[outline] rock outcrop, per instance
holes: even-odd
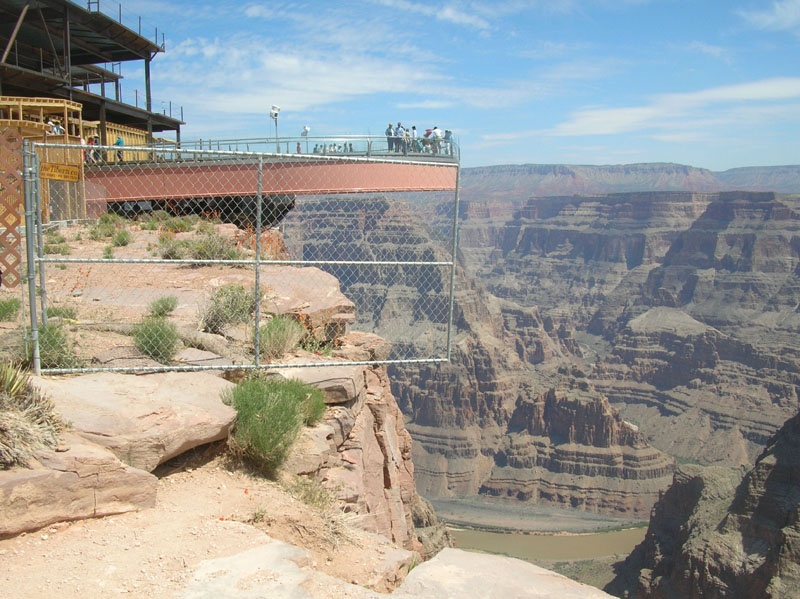
[[[67,434],[56,451],[48,450],[39,451],[31,468],[0,471],[0,538],[40,528],[59,521],[101,517],[154,506],[156,499],[156,478],[149,473],[123,463],[110,452],[73,434]]]
[[[71,426],[78,435],[109,450],[127,465],[150,472],[165,461],[194,447],[227,438],[236,417],[234,409],[222,404],[219,398],[222,391],[234,385],[211,373],[167,372],[140,376],[122,376],[111,373],[97,373],[67,378],[36,378],[33,383],[53,401],[56,410]]]
[[[386,368],[357,365],[332,367],[280,370],[283,376],[302,380],[323,390],[325,401],[329,407],[324,425],[304,431],[303,437],[293,450],[286,467],[291,472],[315,477],[337,494],[344,511],[353,516],[352,522],[365,530],[383,535],[402,546],[428,556],[451,543],[445,528],[438,523],[429,505],[418,495],[414,480],[414,465],[411,458],[411,438],[404,425],[404,419],[392,394]],[[388,350],[385,341],[375,335],[352,333],[341,338],[335,355],[340,358],[370,360],[380,359]]]
[[[719,468],[683,467],[676,472],[674,483],[655,506],[646,538],[627,559],[622,572],[609,586],[609,591],[619,594],[627,592],[632,599],[710,599],[763,597],[767,599],[793,596],[800,587],[800,522],[798,518],[800,499],[800,413],[785,423],[742,479],[737,471]]]

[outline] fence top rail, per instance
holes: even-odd
[[[114,166],[135,166],[145,163],[159,163],[184,162],[192,160],[217,160],[221,158],[237,159],[244,158],[256,159],[260,157],[269,162],[308,162],[312,163],[327,162],[402,163],[442,167],[458,167],[459,157],[431,154],[395,154],[377,153],[370,155],[355,152],[323,154],[314,153],[269,152],[246,150],[198,149],[159,144],[129,146],[109,145],[83,145],[42,142],[33,142],[33,148],[66,149],[70,150],[143,153],[152,155],[146,160],[139,158]],[[86,165],[87,169],[107,166],[103,163],[95,165]]]

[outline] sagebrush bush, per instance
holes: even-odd
[[[255,312],[257,305],[254,291],[237,284],[229,284],[218,288],[213,293],[201,315],[201,329],[210,333],[221,334],[227,326],[247,322]]]
[[[278,359],[296,347],[306,335],[306,330],[302,323],[287,315],[276,315],[269,320],[259,328],[259,355],[268,359]]]
[[[45,324],[41,324],[38,329],[39,350],[40,364],[41,368],[81,368],[85,363],[75,354],[72,343],[69,339],[62,322],[49,322]],[[32,347],[26,343],[22,347],[23,364],[29,367],[33,365],[33,356]]]
[[[161,224],[172,217],[164,210],[156,210],[148,214],[140,216],[138,222],[141,229],[146,230],[158,230],[163,225]]]
[[[132,241],[133,237],[130,231],[126,229],[122,229],[115,232],[112,238],[111,242],[113,246],[118,247],[127,246]]]
[[[68,245],[64,244],[59,244],[45,243],[42,248],[43,254],[54,255],[69,255],[71,251]]]
[[[7,362],[2,362],[0,366],[0,469],[6,469],[16,466],[27,466],[35,450],[41,447],[55,447],[60,433],[64,426],[63,422],[54,411],[52,403],[31,385],[29,374]]]
[[[173,312],[178,306],[178,299],[174,296],[165,296],[155,300],[148,305],[148,312],[151,317],[162,318],[167,316]]]
[[[310,418],[312,413],[320,417],[325,408],[321,391],[300,381],[275,378],[267,379],[251,377],[223,394],[223,401],[237,409],[237,419],[230,443],[232,449],[250,461],[268,475],[273,476],[288,456],[291,446],[304,423],[311,422]]]
[[[20,299],[11,297],[13,298],[8,298],[0,299],[0,321],[6,321],[14,319],[20,307]]]
[[[203,233],[198,235],[195,239],[188,240],[188,251],[191,258],[201,260],[237,260],[242,259],[242,254],[233,241],[216,233]]]
[[[119,215],[112,213],[106,213],[100,216],[96,224],[92,226],[89,232],[90,239],[97,241],[111,237],[121,230],[125,228],[125,219]]]
[[[137,349],[161,364],[168,364],[178,351],[180,343],[176,325],[162,318],[149,316],[133,327],[131,332]]]

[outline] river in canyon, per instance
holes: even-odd
[[[438,516],[450,525],[451,533],[458,548],[506,555],[533,562],[588,560],[628,554],[646,535],[646,522],[617,518],[574,510],[482,497],[431,499]]]

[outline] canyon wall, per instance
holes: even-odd
[[[658,494],[671,480],[672,459],[649,446],[644,437],[624,422],[581,372],[583,355],[573,335],[574,326],[567,312],[545,314],[538,308],[498,297],[486,289],[478,277],[468,279],[459,269],[454,314],[455,329],[452,362],[391,367],[392,385],[414,441],[415,479],[422,495],[447,496],[483,493],[576,507],[596,511],[645,516]],[[319,205],[299,203],[292,217],[309,233],[294,242],[306,259],[344,259],[348,256],[391,256],[409,259],[444,255],[435,240],[448,211],[408,205],[380,198],[369,200],[339,198],[321,210]],[[414,267],[397,270],[392,288],[373,286],[369,268],[352,268],[333,270],[362,315],[361,327],[373,326],[381,334],[394,325],[392,341],[424,352],[427,332],[446,323],[442,315],[431,319],[432,311],[420,309],[418,297],[423,296],[428,305],[447,305],[449,272]],[[321,231],[339,226],[341,243],[324,246],[317,241]],[[500,237],[503,231],[478,234]]]
[[[800,415],[795,415],[769,441],[753,467],[742,477],[739,471],[716,467],[708,468],[693,466],[682,467],[676,472],[674,483],[655,506],[646,537],[627,559],[619,574],[606,590],[620,596],[627,592],[630,599],[708,599],[761,597],[768,599],[795,596],[800,585],[800,570],[797,557],[800,552],[800,524],[798,518],[798,504],[800,500]]]

